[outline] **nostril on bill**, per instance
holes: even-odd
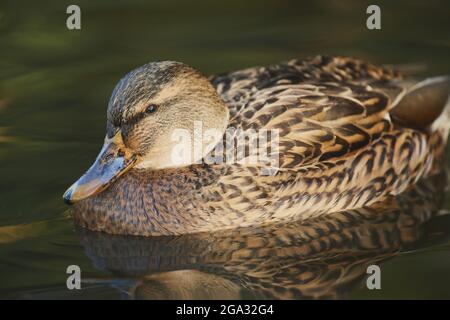
[[[114,155],[111,153],[109,153],[109,154],[105,156],[103,160],[105,161],[103,162],[109,162],[113,159]]]

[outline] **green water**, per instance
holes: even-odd
[[[178,262],[176,253],[199,247],[212,240],[191,238],[171,239],[126,239],[86,233],[74,229],[61,198],[62,193],[90,165],[103,141],[106,105],[115,83],[129,70],[150,61],[167,59],[182,61],[208,74],[319,54],[341,54],[357,56],[379,64],[394,64],[423,76],[450,73],[450,6],[448,1],[377,1],[382,9],[382,30],[368,31],[365,25],[367,2],[363,1],[254,1],[136,1],[75,1],[82,9],[82,31],[69,31],[66,27],[66,7],[74,1],[5,1],[0,2],[0,298],[86,298],[177,297],[173,280],[180,276],[175,272],[166,280],[161,272],[188,270],[202,281],[217,283],[214,291],[217,297],[226,297],[225,285],[209,275],[225,278],[233,293],[242,298],[265,297],[253,287],[229,276],[232,257],[222,248],[227,245],[226,237],[213,243],[218,249],[205,258],[202,252],[193,250],[185,262]],[[446,236],[450,230],[448,219],[439,219],[430,230],[414,229],[421,242],[380,251],[403,251],[382,263],[382,290],[368,290],[361,274],[348,284],[339,277],[330,277],[331,283],[344,298],[450,298],[450,242]],[[83,290],[68,291],[65,286],[67,265],[80,265],[84,279]],[[153,292],[146,294],[129,294],[137,281],[148,274]],[[283,265],[283,245],[272,247],[272,263]],[[336,260],[321,259],[320,272],[335,265]],[[379,249],[364,252],[373,260],[381,259]],[[450,194],[444,197],[442,209],[450,209]],[[243,274],[248,276],[256,266],[246,263]],[[350,253],[339,252],[352,260],[352,244],[346,243]],[[299,257],[297,261],[299,269],[305,257]],[[438,239],[428,243],[427,236]],[[264,265],[264,259],[258,259],[258,265]],[[291,282],[301,281],[292,275]],[[267,240],[264,234],[255,236]],[[233,235],[237,242],[242,237]]]

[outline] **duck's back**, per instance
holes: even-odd
[[[366,147],[379,139],[383,134],[405,129],[425,130],[443,111],[446,101],[434,101],[435,105],[411,106],[417,100],[415,95],[402,105],[402,101],[415,82],[410,80],[404,80],[398,72],[385,68],[378,67],[363,61],[345,57],[325,57],[319,56],[311,59],[293,60],[280,64],[264,67],[256,67],[212,77],[211,81],[230,109],[230,127],[244,130],[253,129],[277,130],[279,147],[276,151],[280,158],[280,170],[296,170],[307,165],[329,160],[343,158]],[[421,124],[427,118],[429,123]]]
[[[253,166],[240,166],[234,173],[219,179],[224,188],[242,185],[241,180],[252,190],[252,194],[244,193],[232,202],[240,204],[237,209],[253,208],[259,212],[268,211],[271,219],[315,216],[320,214],[366,206],[381,200],[387,196],[400,193],[418,180],[434,172],[435,165],[442,157],[448,133],[448,106],[449,78],[437,78],[419,83],[402,79],[401,75],[391,70],[377,67],[363,61],[342,57],[317,57],[309,60],[295,60],[268,67],[259,67],[233,72],[211,78],[218,91],[229,106],[231,116],[230,127],[246,130],[276,130],[278,134],[278,148],[274,149],[278,157],[278,169],[275,175],[266,177],[260,176]]]

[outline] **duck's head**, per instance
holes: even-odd
[[[63,197],[67,203],[73,203],[91,196],[105,190],[112,182],[132,168],[151,170],[183,166],[198,162],[203,157],[220,141],[228,123],[228,110],[209,81],[195,70],[187,65],[177,62],[166,61],[149,63],[132,71],[119,81],[114,90],[108,104],[106,134],[104,144],[94,163],[83,176],[66,191]],[[216,135],[209,135],[210,139],[202,139],[197,147],[191,148],[198,139],[198,130],[216,132]]]

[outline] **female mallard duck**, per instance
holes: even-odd
[[[190,67],[178,62],[160,62],[150,63],[130,72],[117,85],[108,104],[106,137],[104,145],[94,164],[64,195],[65,202],[75,203],[73,214],[77,225],[108,233],[150,236],[199,232],[235,227],[243,227],[310,217],[368,206],[389,196],[401,193],[421,178],[433,174],[443,153],[450,123],[447,103],[449,92],[449,77],[434,78],[418,83],[403,81],[398,73],[350,58],[342,57],[317,57],[312,59],[296,60],[267,67],[257,67],[206,78]],[[276,132],[276,147],[268,148],[270,157],[276,154],[276,171],[263,172],[261,163],[249,161],[222,161],[210,163],[211,155],[220,155],[222,149],[216,146],[229,144],[229,128],[235,128],[232,140],[245,130]],[[181,142],[173,137],[180,128],[195,140],[199,122],[203,131],[220,132],[200,141],[200,146],[180,161],[174,154]],[[250,142],[244,149],[244,160],[253,157]],[[256,149],[269,145],[261,142]]]

